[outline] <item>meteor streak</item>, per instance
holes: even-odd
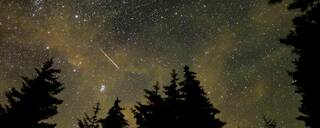
[[[100,51],[104,54],[104,56],[108,58],[109,61],[115,66],[117,70],[119,70],[119,66],[107,55],[100,47]]]

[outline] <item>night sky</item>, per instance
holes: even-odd
[[[291,54],[291,48],[279,43],[279,38],[284,37],[292,27],[291,19],[295,16],[295,12],[286,10],[287,1],[274,6],[268,5],[267,0],[32,0],[0,0],[0,104],[6,103],[5,92],[12,87],[21,87],[22,80],[20,76],[35,76],[34,68],[40,66],[43,62],[51,57],[55,58],[55,67],[62,69],[60,80],[64,83],[65,89],[59,96],[65,101],[59,108],[59,112],[51,121],[58,123],[57,128],[67,128],[76,127],[77,119],[83,116],[84,111],[90,113],[96,102],[101,102],[103,110],[100,114],[104,117],[117,96],[122,100],[121,105],[126,108],[124,112],[132,127],[136,126],[130,110],[137,101],[144,101],[143,89],[150,89],[158,80],[161,86],[169,84],[171,70],[175,68],[181,74],[184,65],[189,65],[193,71],[198,72],[197,77],[201,82],[214,106],[222,112],[217,116],[228,124],[224,128],[234,128],[238,126],[242,128],[256,128],[262,126],[262,119],[264,115],[276,119],[282,128],[303,128],[303,123],[294,119],[298,116],[299,98],[290,84],[292,80],[287,73],[295,68],[291,62],[295,57]]]

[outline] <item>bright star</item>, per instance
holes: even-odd
[[[101,85],[100,88],[100,92],[104,92],[105,90],[106,85],[105,87],[105,85]]]

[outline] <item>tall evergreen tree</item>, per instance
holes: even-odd
[[[58,80],[57,74],[61,71],[52,67],[53,63],[52,59],[44,63],[41,69],[36,68],[37,76],[32,79],[26,78],[28,77],[23,77],[24,82],[22,88],[19,90],[13,88],[5,94],[8,100],[8,104],[3,107],[0,107],[0,123],[1,127],[6,128],[53,128],[57,124],[51,124],[43,121],[57,114],[57,109],[58,105],[62,103],[62,100],[56,98],[55,96],[60,93],[63,89],[62,84]]]
[[[206,94],[201,86],[199,81],[195,79],[195,77],[196,73],[191,71],[190,71],[188,66],[184,66],[184,80],[180,83],[181,89],[180,89],[182,96],[183,99],[182,110],[184,114],[181,118],[183,123],[184,123],[182,127],[199,128],[221,128],[225,123],[216,118],[215,115],[219,113],[220,111],[213,107],[209,100],[206,96]]]
[[[117,98],[114,103],[114,104],[111,109],[110,109],[106,118],[105,119],[101,119],[100,121],[102,125],[103,128],[127,128],[128,126],[127,120],[124,119],[124,115],[121,111],[125,109],[123,108],[121,108],[119,104],[120,102],[121,101]]]
[[[195,73],[188,70],[190,68],[186,66],[184,69],[185,74],[184,79],[178,87],[177,82],[177,75],[174,70],[171,75],[172,79],[170,85],[164,87],[164,92],[165,96],[163,99],[159,92],[159,88],[157,83],[154,87],[154,90],[145,90],[146,95],[145,96],[148,100],[146,104],[139,103],[135,107],[134,113],[137,120],[138,127],[141,128],[191,128],[221,128],[225,123],[214,117],[220,110],[215,109],[206,96],[206,94],[200,85],[199,81],[195,79]]]
[[[178,82],[177,74],[175,70],[173,70],[171,74],[172,79],[169,85],[164,87],[164,94],[166,94],[165,100],[164,103],[165,104],[164,107],[165,111],[163,113],[164,121],[167,125],[166,127],[168,128],[173,127],[171,128],[176,128],[180,126],[182,122],[181,123],[180,117],[183,115],[180,111],[181,104],[182,102],[179,90],[178,91],[178,86],[177,82]]]
[[[169,86],[164,87],[165,91],[164,89],[164,93],[165,93],[167,97],[166,99],[171,100],[178,100],[180,96],[177,83],[178,80],[176,71],[174,69],[171,74],[172,79]]]
[[[146,104],[138,103],[133,111],[138,127],[139,128],[164,128],[165,124],[165,122],[163,122],[163,115],[165,110],[163,109],[164,107],[164,101],[162,97],[159,93],[159,88],[158,81],[156,85],[154,85],[154,90],[145,90],[146,95],[145,96],[147,99],[148,100]]]
[[[320,123],[319,121],[320,117],[320,113],[319,111],[320,105],[316,103],[315,98],[320,97],[320,93],[316,93],[317,87],[317,75],[313,75],[315,71],[319,71],[319,64],[316,60],[315,56],[319,54],[319,51],[317,46],[320,41],[319,35],[320,31],[320,0],[295,0],[289,5],[289,9],[297,9],[301,11],[302,15],[298,16],[292,20],[295,26],[295,29],[291,30],[285,39],[281,39],[280,42],[294,47],[294,53],[299,57],[293,62],[296,66],[296,70],[290,73],[294,80],[293,84],[296,88],[296,92],[302,96],[301,105],[298,110],[303,114],[296,119],[304,121],[307,127],[316,128],[320,128]],[[271,3],[281,2],[283,0],[270,0],[270,4]]]
[[[85,117],[82,119],[78,119],[78,124],[79,128],[99,128],[99,120],[97,116],[100,110],[100,105],[98,102],[94,108],[93,107],[94,111],[94,112],[92,116],[91,117],[86,113],[85,112]]]

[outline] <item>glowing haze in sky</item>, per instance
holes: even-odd
[[[75,125],[84,112],[90,113],[96,102],[100,102],[102,106],[101,116],[105,116],[117,96],[122,100],[121,105],[127,108],[124,112],[132,127],[136,126],[130,110],[137,101],[143,101],[143,89],[150,89],[155,82],[159,81],[161,86],[169,84],[170,73],[173,68],[177,69],[181,76],[181,71],[184,65],[189,65],[193,71],[198,72],[197,77],[201,82],[214,106],[220,110],[219,118],[227,123],[226,128],[256,128],[262,126],[262,119],[264,115],[275,119],[279,122],[281,127],[296,128],[302,127],[304,123],[294,120],[298,114],[299,98],[294,92],[294,88],[289,85],[292,81],[286,72],[294,69],[291,63],[294,57],[290,52],[290,48],[279,43],[278,39],[285,36],[292,27],[291,20],[295,14],[286,10],[286,2],[273,6],[268,5],[266,0],[32,0],[0,0],[0,104],[6,103],[5,92],[12,87],[20,87],[22,80],[20,76],[31,76],[35,75],[34,67],[39,67],[47,58],[55,57],[55,66],[62,69],[60,80],[64,83],[65,89],[59,96],[65,101],[59,108],[59,112],[51,121],[58,123],[58,128],[69,128]]]

